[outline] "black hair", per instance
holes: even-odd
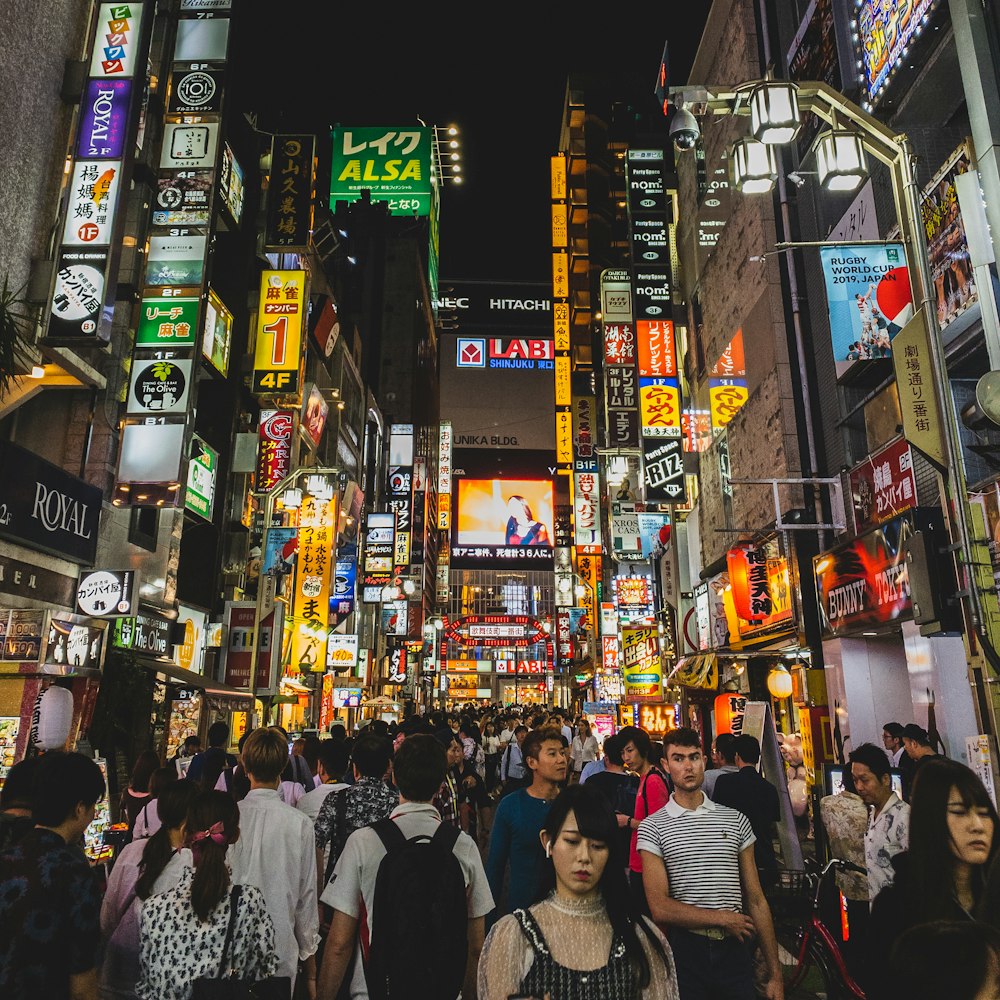
[[[521,747],[522,756],[525,761],[530,758],[538,761],[543,743],[549,741],[556,741],[565,747],[565,739],[559,730],[554,727],[543,727],[529,732]]]
[[[518,724],[513,731],[514,737],[520,732],[528,732],[528,727],[523,724]]]
[[[404,799],[416,802],[430,802],[446,778],[447,768],[447,755],[441,739],[425,734],[416,734],[405,739],[396,753],[393,763],[394,781]]]
[[[228,742],[230,730],[228,725],[222,721],[217,721],[208,728],[207,736],[209,747],[220,747],[224,748]]]
[[[329,734],[332,740],[341,740],[345,739],[347,734],[346,727],[343,723],[335,723],[329,726]]]
[[[389,729],[388,723],[383,719],[373,719],[370,724],[370,732],[382,736],[387,736]]]
[[[620,734],[614,734],[605,738],[603,745],[603,750],[606,760],[615,766],[622,767],[624,763],[622,755],[623,743],[620,738]]]
[[[248,728],[239,738],[237,745],[238,752],[242,754],[246,743],[252,732],[252,730]]]
[[[687,727],[680,727],[666,733],[662,741],[663,753],[667,754],[667,747],[694,748],[702,749],[702,744],[701,737],[694,729]]]
[[[644,730],[636,726],[625,726],[619,732],[619,736],[623,750],[628,743],[632,742],[642,758],[648,760],[650,755],[651,741],[648,733]]]
[[[457,743],[461,746],[461,738],[448,727],[444,726],[437,729],[432,735],[442,746],[447,751],[453,743]]]
[[[96,804],[105,794],[105,780],[99,767],[92,759],[78,752],[50,751],[42,756],[34,772],[31,805],[34,820],[40,826],[57,827],[71,817],[78,805],[82,803],[88,808]]]
[[[319,750],[318,763],[322,765],[328,777],[341,779],[349,766],[350,758],[349,750],[343,741],[331,739],[321,742]]]
[[[975,1000],[987,982],[987,978],[1000,961],[1000,932],[985,923],[973,921],[947,921],[941,920],[910,927],[897,937],[889,957],[889,971],[895,995],[913,1000],[939,1000],[942,996],[954,1000]]]
[[[169,785],[178,781],[179,777],[176,767],[172,766],[165,766],[156,769],[152,774],[149,780],[148,790],[154,799]]]
[[[0,809],[15,807],[30,809],[35,772],[42,758],[36,757],[24,759],[11,767],[0,791]]]
[[[733,733],[721,733],[716,736],[715,743],[715,750],[723,759],[728,764],[735,764],[735,742],[737,738]]]
[[[869,768],[874,776],[880,781],[885,776],[890,775],[891,766],[885,751],[872,743],[868,742],[860,744],[848,754],[849,764],[858,763]]]
[[[200,778],[198,783],[200,788],[204,790],[214,789],[228,762],[225,751],[221,746],[211,746],[202,754],[202,766]]]
[[[145,750],[138,755],[132,771],[129,786],[134,792],[145,793],[149,791],[149,780],[153,773],[160,765],[159,757],[154,750]]]
[[[1000,821],[986,788],[976,774],[963,764],[944,758],[935,758],[922,763],[913,784],[910,805],[909,832],[909,871],[912,876],[913,897],[911,901],[920,922],[940,919],[953,913],[955,896],[954,865],[947,819],[949,798],[953,788],[957,790],[965,807],[987,810],[992,824],[991,846],[987,860],[973,872],[972,883],[973,893],[978,901],[982,893],[985,877],[1000,846]]]
[[[544,714],[538,714],[532,717],[531,724],[531,729],[538,729],[544,726],[546,722],[546,718]]]
[[[899,740],[901,740],[904,734],[904,729],[903,725],[897,722],[890,722],[883,725],[883,731],[893,738]]]
[[[595,789],[586,785],[573,784],[564,789],[549,808],[543,827],[552,842],[557,838],[570,812],[574,814],[578,831],[585,838],[605,844],[608,850],[608,858],[598,885],[612,929],[623,942],[636,984],[643,990],[650,985],[651,973],[647,956],[636,931],[636,924],[641,926],[656,950],[662,954],[662,948],[634,904],[625,875],[628,859],[624,853],[616,817],[607,798]],[[537,902],[547,898],[556,885],[555,867],[550,858],[541,866]]]
[[[195,869],[191,887],[191,905],[198,920],[204,923],[227,894],[231,880],[226,861],[228,846],[238,838],[240,813],[236,802],[229,794],[212,790],[200,792],[191,804],[187,822],[187,838],[193,852]],[[198,834],[208,831],[214,824],[222,822],[225,840],[219,845],[209,837],[194,840]]]
[[[135,886],[135,895],[144,902],[151,894],[153,887],[175,852],[170,840],[170,830],[179,829],[186,819],[191,805],[199,793],[198,787],[191,781],[176,781],[162,789],[156,800],[156,809],[162,825],[146,842],[139,866],[139,877]]]
[[[760,758],[761,754],[761,749],[760,744],[755,736],[748,734],[742,734],[734,738],[734,759],[737,754],[745,764],[756,765]]]
[[[393,747],[388,738],[374,733],[366,733],[358,738],[352,749],[351,757],[354,765],[362,776],[381,779],[386,773],[390,762],[393,758]]]
[[[317,735],[310,735],[305,738],[305,743],[302,754],[309,766],[312,773],[316,773],[320,750],[322,742]]]
[[[481,745],[482,735],[480,728],[474,720],[468,717],[463,717],[460,723],[460,733],[463,733],[472,739],[477,745]]]

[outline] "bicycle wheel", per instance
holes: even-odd
[[[810,940],[803,951],[801,928],[779,928],[777,930],[779,962],[782,968],[786,1000],[840,1000],[841,993],[837,978],[832,972],[825,952],[818,942]]]

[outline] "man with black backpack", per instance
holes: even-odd
[[[629,879],[633,897],[638,912],[648,916],[649,910],[642,879],[642,859],[637,847],[637,833],[640,822],[666,805],[670,795],[669,779],[661,768],[651,763],[652,742],[647,732],[639,727],[627,726],[620,730],[618,737],[621,742],[623,761],[628,770],[640,778],[635,801],[634,814],[628,825],[632,832],[629,863],[630,870]]]
[[[443,822],[431,802],[447,775],[447,756],[442,744],[432,736],[420,733],[405,739],[394,756],[394,778],[400,793],[400,804],[389,817],[350,835],[321,901],[333,908],[333,921],[325,946],[317,1000],[336,1000],[352,957],[356,955],[348,996],[353,1000],[450,1000],[475,997],[477,964],[484,940],[484,918],[495,906],[477,846],[470,836]]]

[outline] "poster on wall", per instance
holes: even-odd
[[[856,363],[892,358],[891,341],[913,315],[911,291],[903,244],[887,244],[883,246],[853,245],[820,248],[828,306],[832,342],[838,378],[843,377]]]

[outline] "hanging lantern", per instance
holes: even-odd
[[[764,550],[750,542],[744,542],[733,547],[727,553],[727,567],[735,609],[738,616],[745,621],[763,621],[771,615],[772,607],[767,570],[767,562]]]
[[[730,158],[733,186],[743,194],[751,194],[766,193],[773,188],[777,178],[777,160],[773,147],[750,138],[742,138],[735,143],[730,154]]]
[[[817,171],[820,183],[828,191],[848,192],[855,190],[868,176],[868,170],[865,150],[861,136],[854,132],[843,130],[827,130],[820,135],[816,143],[816,155]]]
[[[770,694],[776,699],[787,699],[792,695],[793,689],[793,680],[790,673],[782,666],[772,668],[767,677],[767,687]]]
[[[742,730],[742,723],[747,698],[737,692],[724,692],[716,697],[714,702],[715,724],[716,735],[727,733],[739,735]]]
[[[751,131],[755,139],[767,144],[783,144],[791,142],[798,133],[801,123],[797,95],[797,85],[783,81],[767,81],[758,85],[751,91],[749,99],[751,120]]]
[[[72,692],[64,688],[52,685],[39,695],[32,718],[31,741],[39,750],[64,750],[72,729],[74,701]]]

